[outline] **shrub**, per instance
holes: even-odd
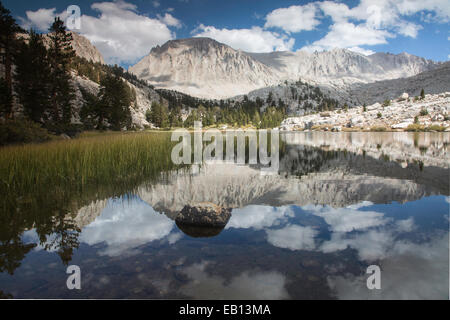
[[[19,120],[10,120],[6,121],[0,125],[0,145],[18,144],[35,143],[39,143],[51,140],[51,136],[46,129],[42,128],[39,124],[28,120],[21,119]]]
[[[424,131],[424,126],[423,126],[419,124],[410,124],[406,129],[406,131],[417,132]]]
[[[382,116],[381,112],[378,112],[377,114],[377,118],[381,118]]]
[[[45,125],[48,131],[49,132],[56,135],[60,135],[64,134],[72,138],[74,138],[78,136],[83,130],[83,125],[71,124],[65,124],[61,123],[57,124],[50,124],[50,123]]]
[[[424,116],[428,115],[428,112],[426,108],[422,108],[420,112],[420,116]]]
[[[386,100],[384,101],[382,106],[385,107],[390,105],[391,103],[391,101],[390,100]]]
[[[444,126],[436,125],[432,125],[428,127],[427,126],[426,131],[436,131],[441,132],[445,131],[446,128]]]
[[[374,126],[376,127],[372,127],[371,126],[370,131],[377,132],[383,132],[387,131],[387,128],[382,126]]]
[[[420,95],[420,99],[424,99],[425,97],[425,93],[423,88],[422,87]]]

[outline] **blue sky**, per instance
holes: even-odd
[[[152,47],[172,39],[200,36],[208,36],[237,49],[253,52],[265,52],[285,50],[295,51],[300,50],[314,51],[327,50],[337,47],[346,48],[364,54],[370,54],[374,52],[409,53],[438,61],[450,60],[450,0],[365,0],[343,1],[257,0],[129,0],[123,1],[51,0],[29,1],[3,0],[4,6],[8,8],[22,26],[45,32],[56,14],[67,20],[67,6],[78,5],[81,10],[81,29],[75,30],[89,38],[100,50],[108,63],[117,63],[126,67],[136,62],[148,53]]]

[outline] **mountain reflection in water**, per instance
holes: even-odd
[[[67,214],[61,221],[61,228],[70,223],[69,232],[49,234],[43,239],[39,222],[17,236],[19,240],[0,243],[0,293],[3,297],[28,298],[173,298],[220,299],[448,299],[449,237],[449,177],[447,148],[450,138],[448,134],[372,133],[289,133],[281,137],[285,143],[278,176],[262,176],[257,166],[239,166],[231,164],[203,165],[194,175],[190,169],[167,173],[162,180],[135,187],[133,191],[119,197],[100,199]],[[234,208],[229,223],[223,230],[187,229],[178,227],[175,222],[176,215],[187,203],[212,202],[222,206]],[[69,291],[66,287],[66,264],[80,265],[82,272],[82,291]],[[369,290],[366,285],[368,265],[379,265],[382,271],[382,290]],[[64,252],[58,244],[65,244]]]

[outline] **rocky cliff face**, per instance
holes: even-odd
[[[336,49],[326,52],[307,53],[303,51],[295,52],[249,53],[238,51],[211,39],[205,38],[196,38],[170,41],[160,47],[156,47],[136,65],[130,68],[130,72],[158,87],[176,90],[203,98],[226,98],[248,93],[253,90],[277,84],[286,80],[296,81],[300,79],[316,85],[328,85],[332,87],[338,87],[352,85],[358,83],[368,83],[383,80],[413,76],[419,73],[436,68],[439,64],[429,60],[405,53],[396,55],[385,53],[377,53],[370,56],[366,56],[344,49]]]
[[[96,62],[103,64],[105,64],[104,58],[98,49],[86,38],[74,32],[71,32],[73,37],[72,45],[77,55],[89,61]]]
[[[204,38],[194,38],[170,41],[160,47],[155,48],[144,58],[128,70],[140,78],[147,80],[152,84],[162,88],[176,90],[202,98],[224,98],[246,93],[257,88],[264,87],[276,82],[277,78],[269,67],[257,61],[241,51],[237,51],[212,39]]]
[[[132,120],[132,125],[138,129],[143,129],[146,127],[153,127],[153,125],[146,120],[146,112],[151,109],[151,103],[164,101],[156,91],[149,87],[133,83],[124,79],[123,79],[129,87],[133,89],[136,94],[136,100],[130,105],[130,109]],[[99,84],[86,78],[73,73],[72,76],[72,82],[75,89],[75,97],[73,104],[74,115],[73,120],[74,123],[81,123],[80,120],[79,113],[85,101],[81,89],[83,89],[91,94],[98,95],[100,88]]]
[[[76,55],[85,59],[92,62],[97,63],[105,64],[104,58],[100,52],[88,39],[81,35],[75,32],[70,31],[73,37],[72,46],[75,51]],[[44,44],[48,47],[50,46],[50,39],[49,34],[43,34],[43,40]],[[27,40],[30,36],[27,34],[19,34],[18,37]]]

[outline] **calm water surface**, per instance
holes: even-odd
[[[258,167],[214,164],[167,173],[160,180],[143,185],[119,197],[107,199],[100,198],[85,206],[68,213],[61,226],[70,225],[74,231],[51,234],[43,238],[40,223],[19,235],[21,244],[8,245],[5,241],[0,247],[0,288],[2,297],[27,298],[158,298],[231,299],[449,299],[449,148],[450,135],[439,133],[289,133],[281,136],[285,143],[278,175],[262,176]],[[217,236],[209,230],[192,228],[180,230],[174,222],[176,215],[187,204],[206,201],[233,208],[232,217],[226,227]],[[79,265],[82,273],[82,291],[69,291],[66,286],[66,265]],[[381,290],[369,290],[366,285],[368,265],[378,265],[381,269]]]

